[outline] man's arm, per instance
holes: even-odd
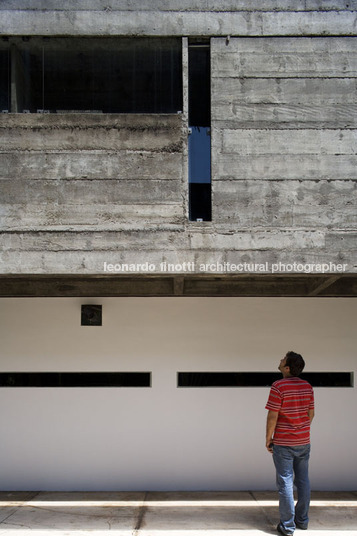
[[[270,445],[271,445],[278,418],[279,413],[274,411],[269,410],[267,415],[266,430],[266,446],[267,450],[271,453],[273,453],[273,450]]]
[[[310,425],[313,419],[315,414],[314,409],[309,409],[308,412],[308,416],[310,421]]]

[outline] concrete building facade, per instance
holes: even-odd
[[[0,376],[1,424],[8,431],[0,456],[8,461],[1,484],[6,489],[262,489],[274,488],[271,460],[265,457],[263,436],[268,380],[285,351],[293,349],[304,354],[315,382],[318,407],[313,437],[316,450],[312,476],[315,489],[353,489],[357,474],[351,470],[356,435],[350,425],[353,421],[355,357],[356,236],[357,4],[354,0],[171,1],[84,0],[58,3],[29,0],[4,0],[0,7],[0,178],[1,250],[0,281],[2,342]],[[90,314],[103,313],[99,325],[80,325],[82,305],[95,305]],[[143,373],[147,376],[114,378],[116,373]],[[337,443],[342,455],[331,468]]]

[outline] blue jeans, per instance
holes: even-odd
[[[308,515],[310,500],[310,486],[308,474],[308,469],[310,453],[310,445],[296,446],[294,447],[273,445],[273,459],[276,470],[276,478],[279,495],[280,524],[286,534],[293,534],[295,528],[295,521],[302,527],[307,527],[309,519]],[[297,490],[297,503],[295,508],[294,502],[293,487],[295,483]]]

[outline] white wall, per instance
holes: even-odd
[[[356,300],[317,298],[178,298],[28,299],[1,299],[0,304],[0,371],[152,371],[152,388],[143,389],[33,388],[0,388],[0,428],[1,489],[96,490],[191,490],[275,489],[275,478],[271,457],[264,449],[267,388],[193,389],[176,389],[176,372],[184,371],[275,371],[282,356],[291,349],[301,353],[306,359],[308,371],[356,371]],[[357,480],[355,411],[357,400],[356,388],[316,388],[316,418],[313,425],[312,439],[311,480],[314,489],[355,489]],[[80,307],[82,303],[103,303],[103,327],[80,327]]]

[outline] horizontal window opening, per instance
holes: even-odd
[[[30,387],[37,387],[44,388],[49,387],[58,388],[87,387],[91,388],[102,387],[151,387],[151,372],[85,372],[64,372],[60,373],[50,372],[20,372],[12,373],[8,373],[0,373],[0,387],[7,388]]]
[[[177,387],[198,387],[196,388],[206,387],[270,387],[273,382],[282,378],[282,374],[273,372],[178,372]],[[353,387],[353,372],[311,372],[302,374],[301,378],[306,380],[314,387]]]
[[[182,44],[180,38],[43,38],[45,37],[21,38],[13,37],[0,41],[0,98],[1,110],[17,113],[64,113],[85,112],[108,113],[176,113],[182,110]]]
[[[151,387],[151,372],[97,372],[81,373],[67,372],[63,373],[45,372],[20,372],[8,373],[0,373],[0,387],[5,388],[27,387],[56,388],[86,387],[90,388],[103,387]],[[281,378],[280,373],[259,372],[179,372],[177,387],[184,387],[270,387],[273,382]],[[353,372],[314,372],[302,374],[301,378],[307,380],[314,387],[353,387]]]

